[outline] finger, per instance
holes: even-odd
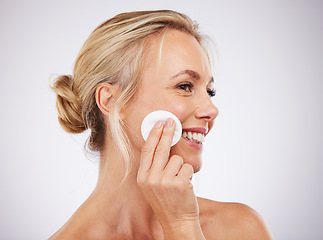
[[[181,157],[177,155],[173,155],[169,160],[169,161],[166,166],[164,170],[164,176],[167,177],[171,178],[176,176],[180,170],[183,164],[184,163],[182,158]]]
[[[181,178],[191,180],[194,172],[193,168],[190,164],[186,163],[184,163],[179,171],[177,176]]]
[[[155,152],[154,159],[152,163],[151,170],[153,172],[159,172],[163,171],[166,165],[169,160],[169,156],[172,140],[174,135],[175,127],[175,122],[173,119],[169,118],[166,122],[162,135]]]
[[[161,135],[164,124],[162,121],[158,121],[154,126],[152,130],[151,130],[147,139],[143,146],[141,154],[140,166],[138,172],[138,174],[142,172],[148,172],[150,168],[153,161],[155,151],[158,144],[160,140]]]

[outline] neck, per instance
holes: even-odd
[[[140,151],[134,152],[134,159],[132,159],[132,169],[126,179],[122,183],[125,173],[126,165],[118,148],[114,146],[110,146],[110,147],[101,152],[100,167],[97,185],[89,199],[89,201],[95,202],[96,214],[97,219],[100,224],[104,223],[106,226],[100,227],[109,231],[111,231],[111,226],[117,226],[117,230],[118,232],[132,236],[140,234],[152,239],[152,235],[159,235],[162,230],[160,224],[156,219],[153,211],[146,200],[137,183],[137,177],[138,165],[140,157]]]

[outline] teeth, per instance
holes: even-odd
[[[198,133],[193,132],[195,133],[193,133],[189,131],[190,132],[186,132],[184,131],[182,135],[182,137],[183,137],[191,141],[193,141],[199,143],[203,143],[205,139],[205,138],[204,134]]]
[[[200,133],[198,134],[197,135],[197,140],[201,142],[203,137],[204,136]]]
[[[190,140],[192,140],[192,133],[189,131],[187,135],[187,138]]]
[[[197,133],[193,133],[192,137],[194,140],[198,140]]]

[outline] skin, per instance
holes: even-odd
[[[91,195],[60,230],[49,239],[206,239],[272,239],[270,232],[258,214],[253,210],[245,205],[236,203],[223,203],[196,197],[190,180],[193,174],[201,168],[202,161],[201,156],[202,151],[191,147],[183,138],[175,146],[170,147],[174,129],[171,119],[165,123],[157,123],[155,128],[151,132],[146,142],[142,139],[140,131],[141,123],[145,116],[152,111],[160,109],[170,111],[178,117],[184,128],[201,127],[210,130],[218,113],[207,92],[213,88],[212,77],[208,60],[204,51],[195,38],[188,34],[177,30],[170,30],[162,37],[156,37],[151,45],[150,53],[145,62],[143,74],[137,92],[121,116],[128,126],[128,134],[134,151],[133,170],[123,184],[119,185],[124,175],[125,166],[122,161],[122,156],[112,140],[107,143],[101,153],[99,176],[97,186]],[[106,119],[113,107],[114,102],[119,93],[118,87],[103,83],[98,86],[96,94],[97,103]],[[110,131],[106,131],[106,139],[111,139]],[[197,74],[187,74],[186,70],[192,71]],[[188,83],[193,83],[194,87],[187,87]]]
[[[181,122],[183,129],[197,127],[210,130],[218,113],[218,109],[213,104],[206,90],[212,90],[214,85],[209,63],[206,54],[194,37],[182,32],[171,30],[165,34],[164,38],[158,40],[152,45],[149,56],[146,62],[141,83],[137,93],[128,108],[127,115],[125,120],[130,130],[129,135],[135,150],[140,152],[144,143],[140,131],[141,122],[146,115],[153,111],[162,109],[171,112],[178,117]],[[171,148],[171,155],[178,155],[185,159],[185,162],[191,164],[195,172],[199,171],[202,162],[201,155],[202,151],[198,151],[187,145],[182,138],[180,142]],[[194,79],[187,73],[179,74],[186,70],[199,75],[199,79]],[[194,83],[193,89],[183,84]]]

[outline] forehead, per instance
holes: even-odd
[[[168,79],[180,72],[186,70],[196,71],[201,77],[207,81],[212,77],[210,65],[206,52],[195,38],[188,33],[176,30],[167,30],[167,31],[155,37],[150,40],[150,45],[143,68],[143,81],[148,78],[150,82],[154,80],[158,80],[160,75],[161,76]]]

